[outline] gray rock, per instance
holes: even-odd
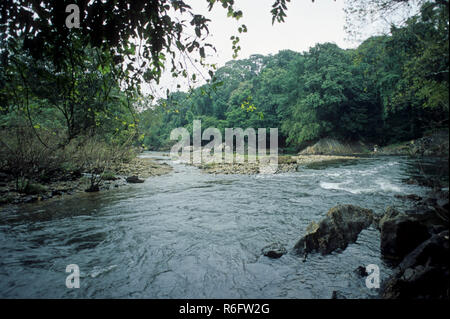
[[[361,142],[362,141],[351,143],[341,141],[331,138],[323,138],[317,142],[313,145],[309,146],[302,150],[299,154],[306,155],[328,154],[333,155],[339,155],[356,154],[365,153],[369,151],[368,146]]]
[[[129,176],[131,177],[127,177],[126,180],[127,183],[144,183],[144,180],[138,178],[138,176]]]
[[[28,195],[30,196],[25,196],[22,201],[24,203],[32,203],[37,201],[38,200],[38,196],[36,195]]]
[[[308,226],[306,235],[300,239],[294,247],[294,251],[299,254],[306,254],[312,252],[319,252],[324,255],[332,252],[338,249],[345,249],[349,243],[355,243],[360,232],[371,225],[373,220],[373,211],[352,205],[339,205],[330,209],[327,214],[326,218],[318,223],[313,222]]]
[[[429,238],[435,231],[435,225],[438,224],[438,219],[434,211],[424,208],[409,212],[402,213],[390,207],[389,206],[386,212],[379,222],[379,226],[381,233],[381,241],[380,245],[382,258],[394,265],[399,263],[403,258],[420,244]]]
[[[358,276],[363,277],[367,277],[368,275],[368,274],[365,267],[361,266],[358,266],[355,270],[355,272]]]
[[[406,256],[400,264],[396,274],[383,283],[381,297],[388,299],[400,299],[398,298],[409,299],[423,298],[430,299],[448,299],[448,292],[450,291],[449,276],[450,275],[449,268],[450,257],[449,242],[449,231],[447,230],[433,236],[421,244]]]
[[[274,243],[264,247],[262,250],[262,254],[265,256],[272,258],[279,258],[283,255],[287,253],[287,251],[285,248],[285,247],[278,243]]]
[[[415,201],[419,201],[423,198],[415,194],[401,195],[397,194],[396,196],[395,194],[395,197],[401,199],[405,199]]]
[[[88,188],[84,190],[86,191],[84,192],[99,192],[100,190],[100,189],[99,185],[93,185]]]
[[[64,192],[64,191],[56,189],[51,191],[51,195],[54,196],[62,195]]]
[[[425,266],[428,262],[428,265],[449,265],[450,258],[449,251],[449,232],[450,231],[446,230],[442,232],[434,235],[430,238],[422,243],[406,256],[399,265],[399,269],[403,271],[407,269],[419,265]]]

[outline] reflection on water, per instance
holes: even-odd
[[[376,296],[377,291],[366,288],[364,281],[353,272],[360,265],[375,264],[380,266],[382,280],[392,272],[380,261],[379,232],[372,227],[363,231],[356,242],[342,252],[336,252],[328,256],[312,255],[303,263],[302,258],[289,253],[276,260],[261,256],[261,248],[276,241],[291,249],[302,235],[310,222],[324,217],[328,209],[338,204],[354,204],[373,209],[380,214],[389,204],[404,208],[412,204],[393,196],[400,193],[424,195],[424,187],[402,183],[405,179],[420,172],[417,161],[399,157],[382,157],[301,169],[297,172],[274,175],[210,175],[201,173],[197,168],[174,163],[174,171],[168,175],[151,178],[144,183],[96,194],[81,194],[58,201],[9,207],[0,212],[0,297],[113,298],[330,298],[333,290],[338,290],[348,297],[363,298]],[[65,288],[66,268],[67,264],[77,264],[81,271],[81,286],[78,290]],[[170,161],[160,153],[148,153],[144,155]],[[429,169],[440,165],[430,161],[425,166]]]

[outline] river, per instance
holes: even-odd
[[[358,266],[379,265],[381,280],[393,272],[380,260],[379,233],[373,226],[361,232],[356,243],[349,245],[344,251],[325,256],[311,254],[305,262],[290,251],[311,221],[319,221],[330,208],[338,204],[354,204],[382,213],[387,206],[394,206],[400,209],[408,208],[413,203],[395,197],[396,193],[424,195],[427,190],[421,186],[404,184],[403,180],[419,174],[419,167],[428,168],[439,167],[434,161],[420,161],[403,157],[376,157],[299,169],[299,172],[271,175],[209,175],[192,166],[174,163],[160,153],[150,152],[141,155],[165,161],[175,168],[170,174],[148,179],[143,183],[103,192],[74,195],[58,200],[0,208],[0,298],[330,298],[335,289],[348,298],[373,298],[377,296],[377,289],[366,287],[364,278],[360,278],[354,271]],[[279,259],[271,259],[260,254],[263,247],[274,242],[282,243],[290,252]],[[68,289],[65,284],[68,275],[65,271],[68,264],[77,264],[81,272],[80,289]]]

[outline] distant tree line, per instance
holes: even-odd
[[[420,137],[424,132],[441,127],[448,127],[449,95],[449,32],[448,3],[427,2],[422,5],[419,15],[412,17],[401,27],[393,26],[389,35],[370,37],[355,49],[344,50],[331,43],[318,44],[307,52],[299,53],[287,50],[272,56],[252,55],[248,59],[231,61],[216,71],[213,83],[185,92],[174,92],[140,114],[140,130],[144,137],[144,144],[151,149],[166,147],[171,144],[168,138],[173,128],[183,126],[192,130],[192,120],[202,119],[202,128],[216,127],[222,130],[227,127],[276,127],[280,128],[280,144],[293,150],[297,150],[323,137],[333,137],[344,140],[359,140],[382,145]]]

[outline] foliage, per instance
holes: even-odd
[[[209,68],[211,75],[215,66],[208,66],[204,61],[208,50],[215,50],[213,46],[205,41],[209,33],[209,19],[193,10],[186,0],[142,0],[92,1],[78,0],[74,1],[52,0],[39,1],[29,0],[3,0],[0,4],[0,33],[2,42],[10,38],[23,40],[20,49],[26,50],[34,59],[51,60],[58,70],[71,60],[71,44],[74,38],[80,40],[80,47],[98,49],[111,55],[111,61],[104,61],[104,67],[119,66],[126,74],[125,80],[128,86],[137,88],[143,80],[147,82],[154,80],[159,82],[163,69],[170,67],[173,76],[188,76],[184,65],[180,63],[179,55],[195,58],[196,62]],[[222,6],[230,18],[238,20],[243,16],[243,12],[235,8],[234,0],[205,0],[210,11],[216,6]],[[70,4],[76,4],[80,12],[80,28],[69,29],[66,25],[66,7]],[[286,3],[290,0],[275,0],[271,12],[274,21],[283,22],[286,15]],[[235,57],[240,50],[240,36],[234,35],[231,40]],[[247,27],[242,23],[237,30],[239,34],[247,32]],[[2,53],[4,59],[8,59],[8,50]],[[190,35],[191,28],[194,34]]]
[[[380,145],[419,137],[432,127],[448,127],[448,12],[445,4],[439,5],[435,2],[423,3],[420,14],[409,19],[403,27],[392,27],[391,35],[370,37],[355,50],[344,50],[331,43],[318,44],[307,52],[301,53],[286,50],[272,56],[252,55],[248,59],[231,61],[215,72],[218,86],[205,85],[187,93],[175,92],[166,99],[158,101],[140,115],[141,129],[146,147],[155,149],[169,145],[168,137],[172,128],[183,126],[190,130],[194,119],[202,119],[202,129],[212,126],[222,130],[226,127],[280,128],[280,146],[299,149],[321,138],[330,136],[347,141],[361,140]]]
[[[419,14],[410,18],[401,26],[392,26],[390,35],[371,37],[354,50],[344,50],[331,43],[318,44],[306,52],[299,53],[287,50],[268,56],[254,54],[246,59],[230,61],[217,70],[211,65],[211,81],[187,92],[173,92],[156,102],[153,96],[141,96],[140,85],[143,81],[158,81],[164,67],[169,68],[173,76],[188,76],[183,65],[177,64],[177,54],[186,54],[204,64],[206,50],[213,47],[206,42],[209,20],[193,11],[186,1],[75,1],[82,9],[82,29],[69,29],[64,25],[66,1],[19,1],[7,0],[0,3],[0,170],[15,177],[17,189],[25,190],[27,183],[46,182],[54,177],[85,172],[90,174],[92,190],[96,188],[116,162],[129,160],[135,147],[143,146],[149,149],[168,149],[174,142],[169,140],[171,129],[184,126],[192,133],[193,120],[201,120],[203,129],[214,126],[223,133],[226,127],[279,128],[281,147],[297,150],[321,138],[330,136],[348,141],[362,140],[380,145],[415,138],[435,127],[448,127],[449,95],[448,1],[419,1],[422,5]],[[353,17],[372,11],[378,14],[407,3],[402,0],[378,0],[370,3],[365,0],[357,11],[352,11]],[[231,18],[240,20],[243,13],[235,9],[233,0],[207,0],[210,9],[220,4]],[[275,0],[271,12],[274,22],[283,22],[289,0]],[[231,40],[235,54],[240,50],[239,37],[234,35]],[[184,33],[192,26],[195,35],[189,36]],[[183,18],[175,19],[172,12],[178,12]],[[245,32],[247,28],[242,24],[237,32]]]

